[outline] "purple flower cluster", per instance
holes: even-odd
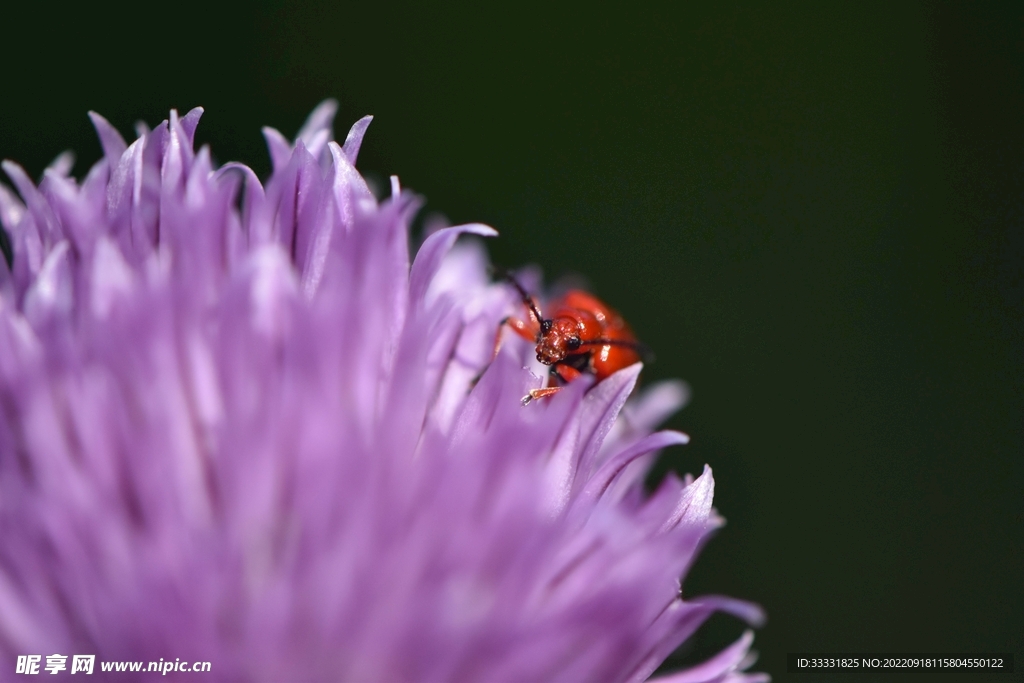
[[[439,229],[428,235],[410,260],[408,227],[419,202],[393,179],[390,199],[378,201],[353,165],[370,117],[357,121],[341,145],[332,141],[333,101],[316,109],[293,143],[267,128],[273,173],[265,185],[241,163],[215,168],[208,149],[192,150],[200,108],[146,130],[130,145],[100,115],[91,115],[105,153],[80,183],[70,176],[70,160],[60,157],[37,185],[13,162],[2,165],[19,195],[0,184],[0,221],[13,242],[13,267],[0,260],[0,667],[9,667],[19,653],[94,653],[99,660],[195,659],[212,662],[211,680],[472,681],[642,681],[714,611],[727,611],[755,624],[762,620],[758,607],[725,597],[680,598],[680,578],[720,521],[712,507],[712,472],[683,480],[670,475],[653,494],[644,493],[643,478],[657,450],[687,441],[684,434],[652,429],[684,402],[680,384],[657,384],[631,400],[639,364],[596,384],[580,379],[555,397],[523,407],[519,399],[538,384],[529,343],[510,335],[492,360],[495,331],[518,304],[514,290],[489,280],[481,242],[457,237],[496,234],[479,223]],[[715,658],[663,681],[766,681],[767,676],[742,672],[752,661],[750,632]]]

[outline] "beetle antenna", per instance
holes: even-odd
[[[496,277],[506,280],[517,290],[523,302],[531,311],[539,324],[543,325],[544,319],[532,296],[526,290],[518,281],[512,272],[504,268],[496,266],[490,266]]]

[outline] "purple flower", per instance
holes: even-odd
[[[495,330],[519,304],[511,287],[489,282],[481,244],[459,235],[493,236],[491,227],[475,224],[435,230],[409,259],[408,225],[420,202],[392,180],[391,198],[379,203],[353,165],[370,117],[357,121],[342,145],[332,142],[333,101],[317,107],[293,144],[271,129],[264,130],[275,170],[265,186],[242,164],[214,168],[208,148],[192,151],[200,108],[146,130],[130,145],[100,115],[91,115],[105,153],[80,184],[69,176],[70,160],[59,157],[37,186],[12,162],[3,166],[22,199],[0,184],[0,219],[13,244],[13,267],[0,270],[0,667],[30,653],[95,654],[99,663],[120,660],[210,660],[213,680],[482,681],[642,681],[715,610],[727,611],[755,624],[763,618],[757,606],[724,597],[680,598],[680,578],[717,525],[710,468],[696,479],[669,477],[649,496],[642,480],[657,450],[688,440],[682,433],[651,430],[684,402],[681,384],[658,384],[628,401],[641,367],[628,367],[596,385],[582,378],[555,397],[522,407],[520,397],[539,384],[529,343],[510,334],[492,361]],[[762,681],[765,675],[741,673],[750,662],[750,633],[708,662],[664,681]]]

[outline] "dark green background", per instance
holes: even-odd
[[[263,175],[269,168],[258,127],[267,123],[292,136],[310,108],[327,95],[340,99],[339,130],[367,112],[375,115],[359,166],[382,179],[393,172],[456,222],[484,220],[502,231],[491,252],[501,264],[540,263],[549,277],[578,272],[629,319],[658,356],[647,378],[683,377],[693,386],[693,403],[671,423],[694,437],[668,461],[685,472],[711,463],[718,483],[716,505],[730,521],[690,573],[685,593],[721,592],[761,601],[771,618],[757,638],[761,667],[780,680],[820,680],[785,674],[786,651],[1015,651],[1024,658],[1022,503],[1024,281],[1024,6],[820,4],[699,9],[521,7],[409,10],[393,3],[278,3],[224,8],[163,3],[146,8],[5,10],[0,88],[0,155],[21,161],[34,176],[65,147],[80,152],[79,174],[100,155],[84,112],[98,109],[128,136],[137,117],[156,123],[172,108],[207,107],[198,135],[221,161],[241,158]],[[703,632],[689,658],[702,656],[741,632],[737,622],[719,617]]]

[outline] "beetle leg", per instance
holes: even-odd
[[[539,325],[532,325],[532,324],[513,317],[506,317],[500,323],[495,333],[492,360],[497,357],[501,347],[502,334],[506,325],[509,327],[517,334],[530,342],[536,342],[536,338],[539,331]]]
[[[522,405],[527,405],[534,400],[551,396],[561,391],[563,387],[552,385],[556,378],[568,383],[582,375],[580,371],[566,364],[559,363],[551,366],[551,375],[549,379],[549,386],[544,388],[531,390],[529,394],[522,399]]]
[[[557,387],[549,387],[531,390],[528,395],[524,396],[521,401],[522,405],[526,406],[534,400],[551,396],[562,390],[562,387],[555,386]]]
[[[520,336],[529,341],[536,343],[538,335],[540,331],[540,324],[532,320],[528,322],[512,317],[504,319],[503,324],[507,324],[510,327]]]
[[[571,366],[563,363],[558,363],[552,366],[552,373],[567,383],[576,379],[582,375],[582,372]]]
[[[505,326],[509,319],[507,317],[502,320],[496,330],[493,343],[492,361],[497,358],[501,345],[502,333]]]

